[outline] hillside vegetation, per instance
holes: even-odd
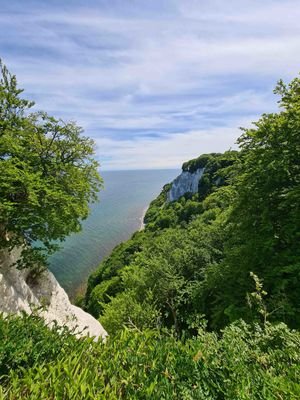
[[[100,399],[106,400],[125,399],[188,399],[192,400],[255,399],[299,399],[300,390],[299,379],[299,369],[300,361],[299,352],[300,336],[298,332],[291,331],[283,324],[274,325],[266,324],[263,328],[259,324],[247,325],[243,322],[228,325],[220,337],[215,333],[209,333],[200,327],[195,338],[179,340],[165,330],[150,330],[124,329],[106,343],[96,343],[87,338],[78,340],[68,330],[56,327],[49,331],[40,318],[24,316],[22,317],[0,318],[0,399],[56,400],[65,399],[87,400]]]
[[[90,277],[85,297],[80,301],[81,306],[98,318],[110,335],[106,343],[96,343],[88,338],[76,339],[68,329],[53,326],[50,330],[38,316],[0,317],[0,399],[173,399],[210,400],[300,399],[300,295],[300,134],[300,79],[295,79],[287,86],[280,82],[274,92],[280,96],[278,113],[263,115],[252,129],[245,129],[239,139],[240,151],[206,154],[183,164],[183,171],[195,172],[199,168],[206,168],[196,194],[188,194],[173,202],[167,202],[168,183],[150,206],[145,217],[145,229],[134,234],[130,240],[117,246]],[[20,202],[13,202],[14,208],[6,202],[8,212],[16,212]],[[9,161],[5,156],[1,162]]]
[[[283,322],[293,328],[300,328],[300,284],[300,114],[300,81],[296,78],[288,87],[280,81],[275,91],[280,96],[281,111],[276,114],[264,114],[252,129],[245,129],[239,139],[240,151],[229,151],[223,154],[207,154],[183,164],[183,170],[193,172],[200,168],[206,168],[200,181],[198,193],[192,195],[188,193],[177,201],[167,203],[167,195],[170,185],[166,185],[160,195],[151,203],[145,218],[146,226],[144,231],[136,233],[129,241],[118,246],[90,278],[84,306],[103,323],[110,333],[114,334],[125,325],[134,325],[140,329],[166,327],[174,330],[176,335],[193,335],[200,321],[207,323],[209,329],[218,331],[242,317],[246,322],[261,321]],[[262,282],[261,300],[252,294],[258,282]]]

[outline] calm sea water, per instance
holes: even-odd
[[[50,261],[50,268],[60,283],[72,298],[77,289],[85,283],[89,275],[104,257],[108,255],[117,244],[128,239],[132,233],[140,228],[143,214],[148,205],[160,192],[164,184],[170,182],[179,174],[179,170],[145,170],[141,171],[110,171],[102,172],[105,188],[100,193],[100,202],[92,205],[90,217],[83,222],[82,232],[69,236],[63,244],[63,249],[51,256]]]

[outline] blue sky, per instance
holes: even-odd
[[[36,101],[36,107],[66,120],[74,120],[85,129],[85,133],[96,140],[97,154],[103,169],[178,168],[185,161],[206,152],[223,151],[235,146],[240,126],[247,127],[264,112],[271,112],[277,109],[273,88],[279,78],[289,81],[300,72],[300,0],[209,0],[78,0],[66,1],[0,0],[0,56],[11,71],[17,75],[20,86],[25,89],[26,96]]]

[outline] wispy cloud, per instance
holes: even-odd
[[[162,134],[159,139],[143,136],[139,136],[135,141],[129,140],[120,141],[108,138],[100,138],[96,140],[98,150],[100,158],[106,159],[106,155],[110,155],[109,161],[111,169],[124,169],[131,168],[135,169],[168,168],[176,168],[180,167],[183,161],[197,157],[201,154],[211,152],[222,152],[229,149],[228,143],[233,143],[238,134],[238,128],[234,129],[222,126],[223,127],[203,130],[198,130],[174,133],[172,134]],[[232,147],[237,148],[234,144]]]
[[[3,5],[0,17],[0,55],[16,75],[29,96],[36,100],[38,107],[65,119],[75,119],[97,141],[99,158],[105,169],[178,167],[182,162],[203,152],[225,150],[233,145],[238,135],[238,126],[256,119],[263,112],[273,111],[276,107],[276,100],[272,93],[272,89],[278,78],[290,79],[300,71],[300,5],[298,0],[236,1],[168,0],[161,1],[93,0],[66,2],[55,0],[49,2],[12,0]]]

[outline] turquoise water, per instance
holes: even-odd
[[[105,188],[100,193],[100,202],[92,205],[90,217],[83,222],[82,232],[69,236],[63,244],[63,249],[51,256],[50,261],[50,268],[59,282],[72,298],[77,289],[85,283],[89,275],[104,257],[108,255],[115,245],[128,239],[132,233],[139,229],[141,225],[143,213],[149,204],[160,192],[164,184],[170,182],[179,174],[179,170],[145,170],[141,171],[107,171],[102,173]]]

